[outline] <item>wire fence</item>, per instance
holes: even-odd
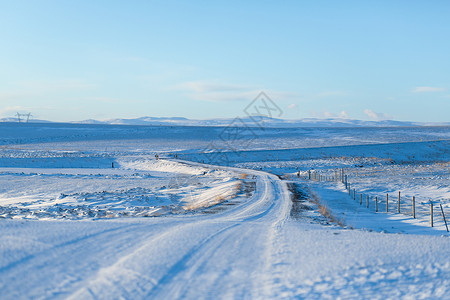
[[[444,222],[447,232],[449,232],[446,215],[441,201],[428,199],[424,200],[416,195],[405,195],[400,191],[394,193],[378,194],[360,192],[349,180],[349,175],[342,169],[336,169],[331,175],[330,172],[322,173],[316,170],[310,170],[297,173],[297,177],[312,181],[323,182],[339,182],[344,185],[349,197],[354,201],[359,202],[359,205],[364,206],[368,209],[376,213],[395,213],[409,216],[415,219],[419,217],[425,217],[429,219],[429,223],[431,227],[435,226],[437,221]],[[372,174],[370,171],[362,174]]]

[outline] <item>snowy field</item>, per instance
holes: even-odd
[[[330,128],[243,128],[238,136],[228,127],[207,127],[0,123],[0,299],[7,299],[296,299],[450,299],[450,241],[440,208],[450,220],[450,127]],[[350,184],[350,193],[337,175],[342,173],[346,175]],[[434,206],[433,227],[430,226],[430,199]],[[415,196],[416,219],[412,214],[412,196]],[[386,214],[386,194],[391,196]],[[402,195],[398,214],[398,191]],[[379,210],[375,211],[375,196]]]

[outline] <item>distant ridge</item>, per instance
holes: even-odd
[[[262,117],[258,117],[257,121],[265,127],[283,128],[306,127],[401,127],[424,126],[450,126],[450,122],[420,122],[398,121],[392,120],[372,121],[356,120],[350,119],[330,118],[326,119],[308,118],[293,120]],[[128,119],[122,118],[103,120],[98,120],[90,119],[81,121],[69,122],[67,123],[82,124],[128,125],[167,126],[227,126],[233,123],[234,118],[222,118],[202,120],[190,119],[182,117],[140,117],[142,118]],[[249,127],[258,126],[253,119],[248,117],[238,119],[236,124],[244,124]],[[17,122],[17,118],[2,118],[0,122]],[[50,123],[50,121],[31,119],[29,123]]]
[[[258,117],[257,121],[267,127],[283,128],[288,127],[400,127],[423,126],[450,126],[450,122],[420,122],[398,121],[393,120],[371,121],[356,120],[350,119],[330,118],[326,119],[308,118],[293,120],[262,117]],[[102,121],[94,120],[87,120],[73,123],[96,124],[129,125],[163,125],[194,126],[227,126],[235,120],[234,118],[222,118],[202,120],[190,119],[179,117],[142,117],[134,119],[111,119]],[[240,118],[236,124],[243,122],[247,127],[258,126],[253,119],[249,117]]]

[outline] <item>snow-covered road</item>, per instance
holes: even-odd
[[[101,297],[109,298],[121,293],[146,298],[169,299],[190,297],[195,299],[200,295],[226,295],[233,296],[245,295],[252,291],[265,292],[254,287],[262,284],[270,286],[271,279],[267,271],[271,268],[272,249],[277,228],[286,220],[289,210],[289,196],[285,185],[273,175],[258,173],[257,192],[252,200],[239,207],[206,217],[164,219],[160,222],[156,222],[152,225],[160,228],[146,238],[144,243],[131,253],[114,264],[98,271],[86,286],[74,292],[75,298],[84,298],[92,294]],[[239,289],[235,288],[236,282],[242,283]],[[120,290],[111,288],[119,283]]]

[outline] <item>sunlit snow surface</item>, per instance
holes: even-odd
[[[232,138],[226,127],[121,126],[61,124],[34,124],[0,123],[0,299],[55,298],[94,299],[218,299],[302,299],[371,298],[447,299],[450,292],[450,241],[441,215],[436,209],[433,229],[429,225],[428,200],[432,200],[450,215],[449,165],[450,127],[366,128],[244,128],[246,139]],[[305,180],[308,170],[331,178],[338,169],[344,169],[353,187],[360,193],[370,197],[369,208],[350,197],[341,182]],[[379,197],[381,210],[386,192],[392,196],[388,214],[374,211],[374,196]],[[338,225],[320,214],[317,203],[325,205],[342,225]],[[411,196],[417,198],[417,219],[411,218]],[[399,190],[402,196],[401,213],[397,213],[396,198]]]

